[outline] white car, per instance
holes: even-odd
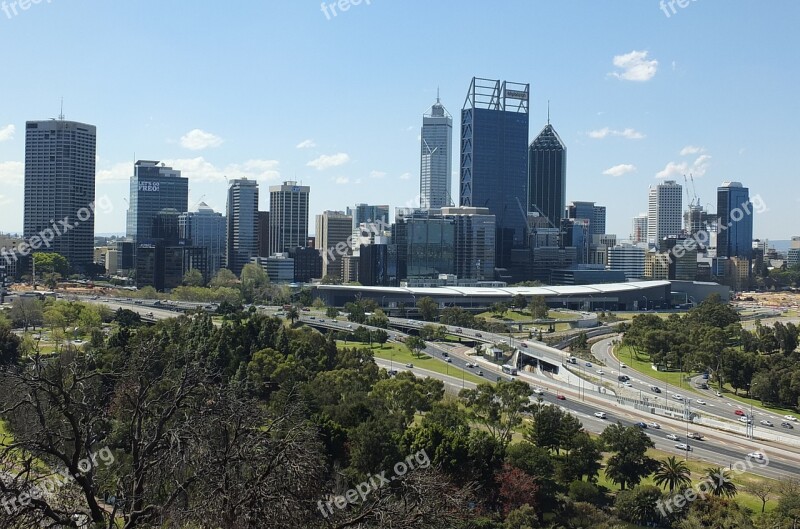
[[[784,419],[789,420],[795,422],[799,421],[798,420],[797,418],[791,415],[786,415],[785,414]]]
[[[686,451],[690,451],[693,449],[687,444],[683,443],[679,443],[674,446],[677,448]]]
[[[760,452],[752,452],[747,454],[747,457],[753,459],[761,461],[763,461],[765,458],[764,454]]]
[[[606,414],[603,412],[599,411],[594,413],[594,416],[600,419],[606,419]]]
[[[602,375],[604,375],[605,374],[603,370],[597,370],[597,374]]]
[[[476,364],[472,363],[468,363],[467,362],[466,367],[471,369],[472,368],[476,367]]]
[[[774,425],[771,421],[767,420],[761,420],[760,423],[761,425],[770,427],[774,427]]]
[[[666,438],[673,441],[677,441],[681,438],[680,437],[676,435],[671,433],[671,434],[666,435]]]
[[[674,394],[672,398],[675,400],[679,401],[683,401],[684,397],[678,394]]]
[[[715,393],[717,397],[723,397],[723,395],[720,391],[716,391]]]
[[[625,363],[621,363],[620,366],[620,368],[627,368],[627,365]]]
[[[661,425],[659,423],[655,422],[654,422],[647,423],[647,424],[649,428],[657,429],[661,429]]]
[[[694,402],[699,405],[705,405],[707,404],[706,401],[705,401],[701,399],[698,399]]]
[[[746,416],[741,416],[738,421],[746,424],[750,424],[752,423],[752,419],[750,417]]]
[[[623,385],[627,387],[632,387],[632,385],[630,381],[626,381],[622,383],[624,384]]]
[[[532,393],[537,395],[539,396],[544,395],[544,391],[540,388],[534,388],[532,391]]]

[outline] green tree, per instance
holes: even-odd
[[[342,282],[341,278],[335,276],[329,275],[325,275],[321,280],[321,284],[324,285],[340,285],[343,283]]]
[[[405,344],[406,348],[416,357],[419,357],[421,351],[423,351],[426,347],[425,341],[421,338],[417,336],[411,336],[406,339]]]
[[[529,403],[530,388],[527,383],[517,380],[509,381],[501,380],[495,385],[485,383],[481,384],[475,389],[464,389],[459,394],[474,419],[486,427],[489,432],[501,447],[505,448],[510,441],[514,429],[522,422],[523,414],[528,411]]]
[[[384,344],[388,341],[389,337],[388,333],[383,329],[375,329],[371,331],[371,341],[380,344],[381,348],[383,348]]]
[[[654,483],[660,487],[667,488],[671,494],[675,489],[682,490],[690,486],[691,484],[690,470],[687,464],[683,461],[679,460],[674,456],[670,456],[665,460],[659,462],[659,466],[654,475]]]
[[[505,315],[508,310],[508,305],[502,302],[498,302],[493,304],[491,308],[491,312],[497,317],[501,318]]]
[[[534,296],[531,300],[528,307],[532,315],[533,319],[546,319],[548,316],[549,310],[544,296]]]
[[[511,301],[511,306],[516,309],[521,310],[525,309],[528,303],[527,300],[523,294],[516,294]]]
[[[637,486],[630,490],[623,490],[617,496],[614,504],[617,515],[623,520],[642,526],[649,526],[653,524],[657,524],[661,521],[661,517],[658,507],[658,503],[662,498],[661,491],[656,487],[648,485]]]
[[[238,288],[239,282],[235,274],[226,268],[221,268],[210,282],[210,286],[213,288],[225,287],[232,288]]]
[[[327,307],[326,310],[326,316],[330,318],[335,318],[338,316],[339,312],[337,308],[335,307]]]
[[[22,339],[11,331],[10,325],[4,321],[0,325],[0,366],[17,365],[21,354],[20,347],[22,343]]]
[[[424,321],[435,321],[438,319],[439,307],[433,298],[426,296],[417,301],[416,306],[419,311],[421,316]]]
[[[654,447],[654,442],[642,430],[635,426],[625,427],[619,423],[608,426],[599,437],[608,451],[613,452],[606,465],[605,474],[623,490],[632,485],[637,485],[645,477],[653,473],[658,467],[658,462],[646,455],[647,450]]]
[[[705,469],[704,480],[708,482],[710,486],[710,491],[712,496],[717,497],[734,498],[738,493],[737,486],[733,482],[730,472],[721,467],[710,467]]]
[[[37,275],[42,276],[49,273],[54,273],[59,274],[63,277],[68,275],[70,270],[70,265],[66,257],[58,253],[52,252],[38,252],[33,254],[33,258],[36,272]]]
[[[203,274],[197,269],[191,268],[184,274],[183,281],[183,285],[193,287],[201,287],[205,285]]]
[[[295,322],[298,318],[299,320],[300,315],[299,311],[296,306],[291,306],[286,313],[286,315],[290,320],[290,321],[293,326]]]
[[[26,333],[30,327],[35,328],[43,323],[43,303],[37,299],[29,297],[17,297],[12,303],[11,308],[9,312],[9,316],[16,327],[22,327]]]

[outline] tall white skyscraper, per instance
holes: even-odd
[[[668,236],[678,236],[682,230],[682,203],[683,189],[681,185],[672,180],[668,180],[660,184],[650,187],[649,196],[648,223],[648,243],[657,245],[659,241]]]
[[[449,206],[453,204],[451,193],[452,167],[452,117],[440,102],[437,96],[437,101],[423,116],[423,125],[421,131],[420,203],[422,208],[436,208]]]
[[[293,181],[288,181],[280,185],[270,187],[270,236],[269,240],[270,254],[281,253],[291,253],[298,247],[306,247],[308,242],[309,199],[310,191],[310,186],[301,186]]]
[[[52,241],[47,248],[37,243],[35,251],[45,251],[56,252],[64,256],[75,271],[86,272],[93,260],[94,236],[94,215],[91,210],[95,194],[96,126],[64,120],[62,115],[58,120],[30,121],[26,123],[24,184],[24,211],[23,228],[25,240],[53,233]],[[57,222],[66,218],[73,228],[60,232]]]

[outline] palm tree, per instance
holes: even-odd
[[[293,306],[292,307],[288,309],[287,314],[288,317],[291,321],[292,326],[299,317],[299,312],[297,308],[298,307]]]
[[[716,497],[721,497],[732,498],[736,496],[738,492],[736,485],[733,483],[729,472],[720,467],[713,467],[705,469],[706,474],[705,479],[710,485],[709,489],[712,495]]]
[[[678,459],[674,456],[671,456],[665,460],[659,462],[659,466],[654,475],[654,483],[660,487],[668,487],[670,494],[675,489],[683,490],[691,485],[690,471],[687,465],[684,461]]]

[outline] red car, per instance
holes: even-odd
[[[566,400],[565,396],[560,394],[555,397],[559,400]]]
[[[745,412],[744,411],[740,409],[736,409],[735,411],[735,415],[740,416],[745,416]]]

